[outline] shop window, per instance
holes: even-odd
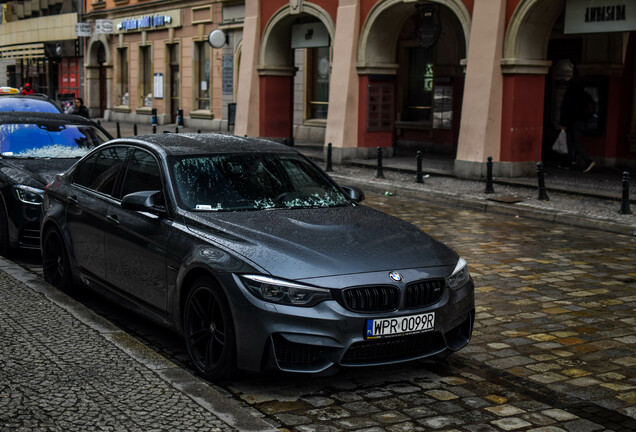
[[[329,54],[329,47],[320,47],[318,48],[309,48],[306,50],[307,56],[307,67],[308,79],[307,94],[306,98],[307,104],[306,110],[308,119],[326,119],[328,110],[329,83],[330,77]]]
[[[429,123],[432,119],[433,83],[433,52],[432,48],[427,48],[419,47],[411,47],[406,50],[408,65],[407,69],[408,73],[406,80],[406,87],[404,95],[403,120],[407,121],[424,122]]]
[[[128,75],[128,49],[125,47],[117,49],[118,72],[117,81],[118,91],[118,95],[119,101],[121,105],[129,105]]]
[[[140,72],[140,77],[141,81],[139,86],[140,92],[140,106],[151,107],[153,103],[152,96],[152,69],[151,46],[140,46],[140,65],[142,69]]]
[[[210,71],[211,67],[210,60],[210,45],[206,42],[197,42],[195,45],[195,84],[195,97],[196,109],[206,110],[210,110],[211,105],[210,100]]]

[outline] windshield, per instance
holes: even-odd
[[[0,155],[4,157],[23,157],[68,158],[81,157],[93,147],[107,141],[108,137],[100,130],[93,126],[88,125],[30,124],[0,124]]]
[[[178,197],[185,208],[204,211],[225,211],[290,208],[330,207],[350,204],[348,198],[318,170],[303,158],[293,155],[255,154],[211,155],[175,159],[172,166]]]
[[[43,100],[24,98],[5,97],[7,98],[0,98],[0,112],[5,111],[23,111],[34,112],[57,113],[61,113],[60,109],[50,102]]]

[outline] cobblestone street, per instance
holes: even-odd
[[[467,260],[475,280],[477,311],[475,331],[468,347],[444,361],[425,360],[394,366],[343,370],[328,377],[242,375],[229,385],[209,387],[249,409],[255,409],[280,430],[315,431],[363,430],[368,431],[572,431],[636,431],[636,238],[616,234],[515,217],[442,207],[400,197],[369,194],[365,203],[413,223],[452,247]],[[183,421],[175,430],[197,430],[210,415],[172,386],[165,386],[157,376],[123,353],[114,359],[102,356],[98,341],[69,338],[43,342],[43,327],[63,328],[70,333],[76,325],[71,321],[61,327],[56,317],[42,317],[40,327],[32,327],[44,311],[22,309],[33,306],[26,291],[2,306],[0,406],[0,430],[25,430],[49,425],[41,421],[43,411],[54,421],[52,429],[98,430],[97,424],[119,430],[171,428]],[[178,337],[83,293],[78,297],[124,330],[154,349],[174,364],[188,368]],[[103,392],[94,409],[77,408],[77,402],[59,388],[59,381],[71,376],[76,380],[91,379],[91,394]],[[20,360],[45,349],[52,353],[57,346],[72,346],[72,354],[59,354],[48,372],[43,366]],[[141,399],[127,402],[144,406],[137,413],[119,405],[129,387],[149,388]],[[232,427],[214,420],[205,427],[226,429]],[[13,288],[3,288],[3,297],[8,297]],[[97,378],[95,371],[107,371],[107,376]],[[70,412],[75,422],[63,423]],[[28,267],[38,272],[37,263]],[[129,417],[122,423],[121,414]]]

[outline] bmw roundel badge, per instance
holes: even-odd
[[[400,283],[403,281],[403,277],[400,273],[396,272],[390,272],[389,275],[390,278],[394,281],[398,283]]]

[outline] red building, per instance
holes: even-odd
[[[493,156],[495,176],[514,176],[534,173],[536,161],[556,158],[550,147],[559,130],[559,106],[568,81],[576,73],[595,102],[595,116],[589,120],[584,140],[587,151],[602,165],[636,166],[636,120],[635,99],[636,5],[633,1],[515,0],[441,0],[421,1],[399,0],[246,0],[238,76],[236,133],[332,143],[335,159],[370,156],[378,145],[390,152],[414,154],[416,149],[454,156],[456,175],[471,177],[484,176],[487,157]]]

